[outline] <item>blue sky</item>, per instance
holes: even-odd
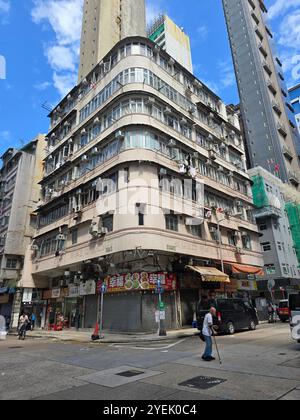
[[[76,81],[76,72],[81,22],[81,8],[83,0],[0,0],[0,153],[10,146],[19,147],[40,132],[46,133],[48,128],[47,112],[41,106],[46,102],[51,106],[57,102],[62,96]],[[160,12],[167,12],[190,35],[196,75],[213,89],[228,103],[239,102],[222,7],[221,0],[148,0],[148,20]],[[286,76],[289,85],[300,82],[300,0],[267,0],[266,4],[270,11],[270,24],[275,33],[279,51],[285,65]],[[3,79],[3,60],[4,56],[6,63],[6,80]]]

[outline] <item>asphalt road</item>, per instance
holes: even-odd
[[[27,400],[31,399],[54,400],[165,400],[175,401],[220,399],[224,400],[300,400],[300,345],[291,340],[288,323],[275,325],[263,325],[255,332],[242,332],[232,337],[226,336],[217,338],[224,364],[217,362],[206,363],[202,361],[203,344],[197,337],[153,343],[124,344],[120,345],[60,343],[48,340],[32,339],[21,342],[14,337],[10,337],[5,341],[0,341],[0,400]]]

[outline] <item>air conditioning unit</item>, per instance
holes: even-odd
[[[66,235],[62,234],[58,234],[56,238],[57,241],[66,241]]]
[[[87,129],[82,129],[81,131],[81,135],[85,135],[87,133],[86,130]]]
[[[193,152],[193,156],[192,154],[193,158],[198,159],[199,157],[199,153],[197,152]]]
[[[209,149],[209,158],[212,160],[216,160],[217,158],[216,152],[215,151],[211,149],[210,151]]]
[[[194,224],[194,219],[190,217],[189,217],[185,219],[185,225],[188,226],[194,226],[195,222]]]
[[[97,147],[94,147],[92,150],[92,154],[94,154],[95,155],[99,153],[99,151]]]
[[[95,118],[93,123],[95,124],[93,125],[99,125],[100,123],[100,119],[97,117]]]
[[[172,115],[172,109],[170,107],[166,107],[164,110],[164,115]]]
[[[159,173],[160,175],[165,176],[167,175],[167,169],[163,168],[160,168]]]
[[[214,139],[213,135],[211,134],[209,134],[207,138],[209,141],[213,141]]]
[[[124,131],[120,130],[118,130],[115,134],[115,138],[119,140],[123,140],[125,139],[125,135]]]
[[[104,236],[108,234],[109,233],[108,228],[103,227],[99,229],[100,236]]]
[[[210,233],[217,233],[218,231],[219,230],[215,227],[210,227],[209,230]]]
[[[177,161],[175,162],[180,162],[181,160],[181,158],[180,149],[176,148],[172,148],[171,151],[171,156],[172,160]]]
[[[168,147],[175,147],[177,143],[175,139],[170,139],[168,143]]]
[[[196,108],[194,106],[190,106],[188,110],[190,112],[188,113],[194,114],[196,112]]]
[[[96,237],[99,235],[99,223],[97,223],[93,222],[90,227],[89,232],[91,236]]]
[[[150,97],[146,100],[145,104],[148,106],[153,106],[155,103],[156,102],[154,97]]]
[[[217,203],[216,202],[212,202],[210,205],[211,209],[217,209],[218,207]]]
[[[183,126],[187,125],[188,122],[186,118],[183,117],[182,119],[181,117],[180,124]]]
[[[81,158],[81,161],[84,162],[88,161],[89,159],[87,155],[83,155]]]
[[[77,213],[81,213],[82,209],[82,206],[81,205],[77,205],[74,210],[76,214]]]
[[[242,237],[248,237],[248,233],[246,231],[242,231],[241,234]]]

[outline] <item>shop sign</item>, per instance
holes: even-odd
[[[257,286],[257,282],[255,281],[241,280],[236,283],[238,283],[237,288],[238,286],[238,290],[252,291],[256,291],[258,290]]]
[[[9,295],[2,295],[4,296],[0,296],[0,304],[5,304],[9,302]]]
[[[145,272],[141,273],[127,274],[125,275],[109,276],[103,280],[107,287],[107,293],[113,293],[134,291],[149,290],[155,290],[157,286],[157,282],[160,281],[162,286],[165,291],[171,291],[176,290],[177,286],[176,275],[172,274],[164,273],[148,273]],[[99,281],[97,289],[98,293],[103,282]]]
[[[52,298],[52,290],[47,290],[43,292],[43,300],[48,300]]]
[[[61,294],[61,289],[59,288],[56,288],[52,289],[52,292],[51,297],[52,299],[56,299],[60,298]]]
[[[78,297],[80,293],[80,287],[77,285],[70,284],[68,288],[69,291],[68,296],[68,297],[73,298]]]
[[[33,289],[29,288],[24,288],[22,301],[23,303],[27,303],[32,302]]]
[[[80,284],[80,296],[96,295],[96,284],[94,280],[90,280],[88,281]]]

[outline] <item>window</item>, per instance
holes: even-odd
[[[266,267],[266,271],[267,275],[271,275],[276,274],[276,270],[275,265],[266,265],[268,266],[264,266]]]
[[[194,226],[190,226],[190,232],[193,236],[201,238],[202,236],[202,232],[201,225],[192,225]]]
[[[242,243],[243,249],[247,250],[251,250],[252,248],[251,243],[251,239],[250,235],[243,235],[242,238]]]
[[[237,245],[238,235],[237,237],[237,232],[229,232],[228,235],[228,241],[229,245],[234,246],[236,247]]]
[[[113,215],[104,215],[106,216],[102,216],[102,222],[103,228],[107,228],[108,232],[112,232],[113,230]]]
[[[283,264],[282,265],[283,274],[284,274],[288,275],[289,273],[289,265]]]
[[[269,243],[264,243],[263,242],[262,247],[263,252],[266,252],[271,251],[271,244]]]
[[[72,245],[73,245],[77,244],[78,240],[78,229],[73,229],[72,232]]]
[[[171,211],[171,213],[165,216],[166,222],[166,229],[169,230],[178,232],[178,216],[173,213],[175,212]]]
[[[17,261],[18,263],[17,259],[12,259],[8,258],[6,264],[6,268],[9,269],[16,269],[17,267]]]
[[[265,224],[259,226],[260,231],[264,231],[267,230],[267,225]]]

